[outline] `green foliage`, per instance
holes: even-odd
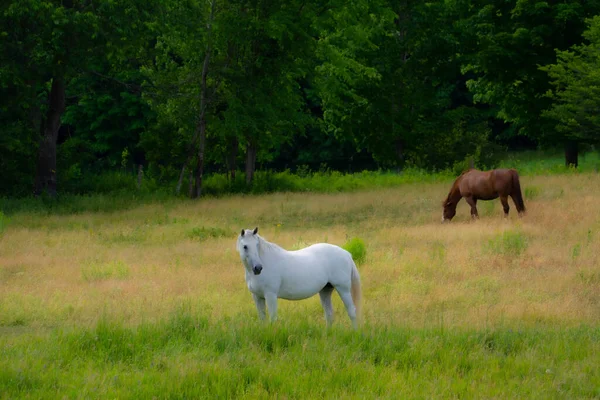
[[[189,172],[198,169],[200,126],[207,127],[202,159],[209,176],[204,193],[213,195],[229,192],[263,193],[278,190],[325,190],[320,186],[333,183],[334,191],[363,187],[352,179],[311,175],[317,182],[313,185],[279,172],[305,165],[324,173],[331,170],[396,169],[462,172],[472,161],[478,169],[500,166],[503,153],[524,135],[529,137],[528,146],[542,145],[549,148],[566,140],[597,142],[598,112],[600,16],[600,1],[541,2],[490,0],[409,2],[369,1],[315,3],[298,0],[242,3],[217,0],[115,2],[111,0],[56,2],[40,0],[9,0],[0,11],[0,196],[24,196],[32,193],[43,121],[49,109],[49,85],[56,76],[65,79],[67,103],[57,137],[57,179],[59,191],[77,194],[134,190],[134,166],[145,165],[144,190],[174,189],[184,165],[184,191]],[[234,180],[218,174],[252,165],[254,151],[259,172],[250,188],[239,175]]]
[[[327,128],[342,141],[350,141],[360,150],[367,150],[384,167],[411,165],[431,169],[444,169],[452,166],[456,161],[478,153],[492,156],[486,147],[489,134],[486,119],[490,115],[472,107],[472,102],[460,86],[461,80],[460,61],[453,47],[457,40],[451,27],[455,18],[441,2],[418,3],[358,2],[333,14],[337,24],[324,27],[324,37],[317,50],[321,63],[317,69],[316,84],[323,106],[323,118]]]
[[[359,237],[355,237],[348,240],[342,247],[346,250],[351,253],[354,261],[359,265],[363,263],[366,259],[367,252],[367,248],[363,240]]]
[[[476,102],[487,104],[495,108],[497,117],[512,124],[511,128],[505,131],[505,135],[510,136],[519,133],[528,135],[535,139],[543,139],[553,131],[551,122],[542,112],[550,106],[550,100],[544,96],[550,86],[548,76],[538,67],[555,63],[555,49],[564,50],[581,41],[581,34],[584,29],[584,18],[600,13],[600,2],[548,2],[526,1],[509,2],[501,0],[485,1],[457,2],[454,10],[459,18],[456,23],[466,50],[463,62],[463,72],[471,75],[467,85]]]
[[[598,133],[600,129],[600,117],[596,111],[600,106],[600,15],[588,20],[588,28],[583,35],[588,42],[587,44],[576,45],[565,51],[557,51],[557,63],[539,68],[543,71],[547,72],[555,89],[547,91],[547,96],[553,100],[552,107],[545,111],[543,115],[557,121],[556,128],[560,134],[569,139],[597,143],[600,137]]]
[[[501,234],[497,235],[487,243],[487,248],[491,253],[518,257],[527,249],[528,245],[527,237],[523,232],[516,230],[506,230]]]
[[[217,238],[228,237],[232,236],[232,233],[224,229],[216,227],[197,227],[190,230],[187,235],[189,238],[196,239],[200,241],[206,240],[210,238]]]
[[[114,84],[107,87],[106,83],[96,78],[92,79],[85,77],[72,82],[72,87],[86,92],[78,98],[78,102],[67,107],[62,122],[76,128],[76,135],[67,140],[59,146],[59,156],[58,165],[59,171],[66,171],[61,177],[61,183],[69,191],[70,178],[68,170],[74,166],[86,171],[114,170],[119,167],[124,168],[130,168],[134,165],[129,159],[129,149],[134,149],[136,157],[140,159],[137,148],[141,134],[146,130],[146,124],[154,124],[154,115],[139,94],[129,92]],[[122,157],[127,148],[126,158]],[[80,182],[75,182],[75,187]]]

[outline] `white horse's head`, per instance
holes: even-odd
[[[237,241],[237,249],[240,254],[241,259],[244,265],[247,269],[252,271],[255,275],[259,275],[263,269],[262,262],[259,255],[259,236],[257,235],[258,229],[257,227],[253,230],[248,230],[242,229]]]

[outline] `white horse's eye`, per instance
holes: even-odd
[[[247,250],[247,245],[245,245],[243,246],[244,250]]]

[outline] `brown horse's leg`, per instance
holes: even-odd
[[[509,208],[508,197],[506,196],[501,196],[500,199],[503,207],[504,213],[504,217],[507,218],[509,214],[510,206]]]
[[[465,198],[466,202],[471,206],[471,215],[472,219],[476,219],[478,218],[478,214],[476,206],[477,200],[471,196]]]
[[[524,213],[524,210],[521,208],[525,206],[522,205],[522,198],[520,199],[521,203],[520,203],[515,199],[519,199],[520,194],[519,194],[516,196],[515,196],[511,194],[510,196],[512,199],[517,209],[518,215],[520,217],[522,217]]]

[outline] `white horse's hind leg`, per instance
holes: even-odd
[[[353,327],[357,329],[356,312],[356,308],[353,301],[350,289],[346,288],[337,287],[336,289],[342,300],[344,304],[348,314],[352,322]]]
[[[272,322],[276,321],[277,317],[277,295],[274,293],[266,293],[265,296],[267,306],[270,318],[271,323]]]
[[[325,287],[319,293],[322,306],[324,310],[327,326],[331,326],[333,319],[333,315],[332,296],[333,288],[330,284]]]
[[[266,308],[265,299],[261,297],[260,297],[253,293],[252,295],[257,309],[260,320],[265,320],[266,314]]]

